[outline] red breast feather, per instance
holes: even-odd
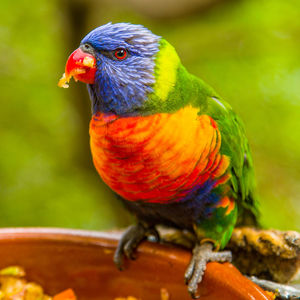
[[[198,110],[191,107],[186,107],[173,114],[162,113],[144,117],[130,117],[120,118],[116,116],[98,113],[93,116],[90,125],[90,138],[91,148],[94,164],[99,174],[109,187],[125,199],[131,201],[141,200],[152,203],[164,203],[178,201],[186,196],[193,188],[201,186],[209,179],[215,181],[215,186],[228,181],[229,175],[226,171],[229,165],[229,157],[220,154],[221,136],[216,124],[208,115],[197,115]]]

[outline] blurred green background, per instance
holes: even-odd
[[[55,226],[94,229],[107,229],[127,225],[131,218],[100,179],[93,166],[89,151],[88,134],[88,124],[90,116],[90,104],[84,83],[71,84],[71,88],[67,90],[57,88],[57,82],[63,72],[66,59],[77,46],[83,36],[95,27],[108,22],[127,22],[143,24],[157,34],[163,36],[174,45],[187,69],[207,82],[232,105],[244,121],[254,158],[261,204],[263,224],[270,227],[300,230],[300,0],[248,0],[224,1],[194,0],[184,1],[176,0],[70,1],[51,1],[1,0],[0,23],[1,100],[0,113],[0,226]]]

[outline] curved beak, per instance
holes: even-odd
[[[86,83],[93,84],[95,80],[95,73],[97,69],[96,66],[96,60],[94,56],[89,53],[84,52],[81,48],[78,48],[70,55],[67,61],[65,68],[65,72],[60,80],[59,79],[58,86],[60,87],[67,88],[69,87],[68,83],[73,76],[76,82],[78,80]]]

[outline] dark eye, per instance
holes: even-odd
[[[88,44],[83,44],[82,46],[83,50],[86,50],[87,51],[91,49],[91,46]]]
[[[127,51],[124,49],[120,48],[120,49],[115,50],[114,55],[118,60],[122,60],[126,58],[127,56]]]

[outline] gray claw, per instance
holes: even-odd
[[[206,267],[207,262],[212,261],[223,262],[227,261],[231,261],[232,256],[230,251],[218,252],[213,252],[213,245],[210,243],[205,243],[201,245],[197,244],[196,245],[193,250],[193,255],[188,267],[186,271],[184,276],[185,282],[188,286],[188,291],[193,299],[199,298],[198,294],[197,296],[198,285],[202,280]]]
[[[148,232],[152,234],[154,233],[158,234],[155,228],[150,228],[145,225],[141,223],[139,223],[135,225],[131,225],[125,232],[120,240],[114,255],[114,262],[120,271],[121,270],[123,269],[123,260],[124,256],[125,256],[130,259],[135,260],[134,251],[139,244],[146,236]]]

